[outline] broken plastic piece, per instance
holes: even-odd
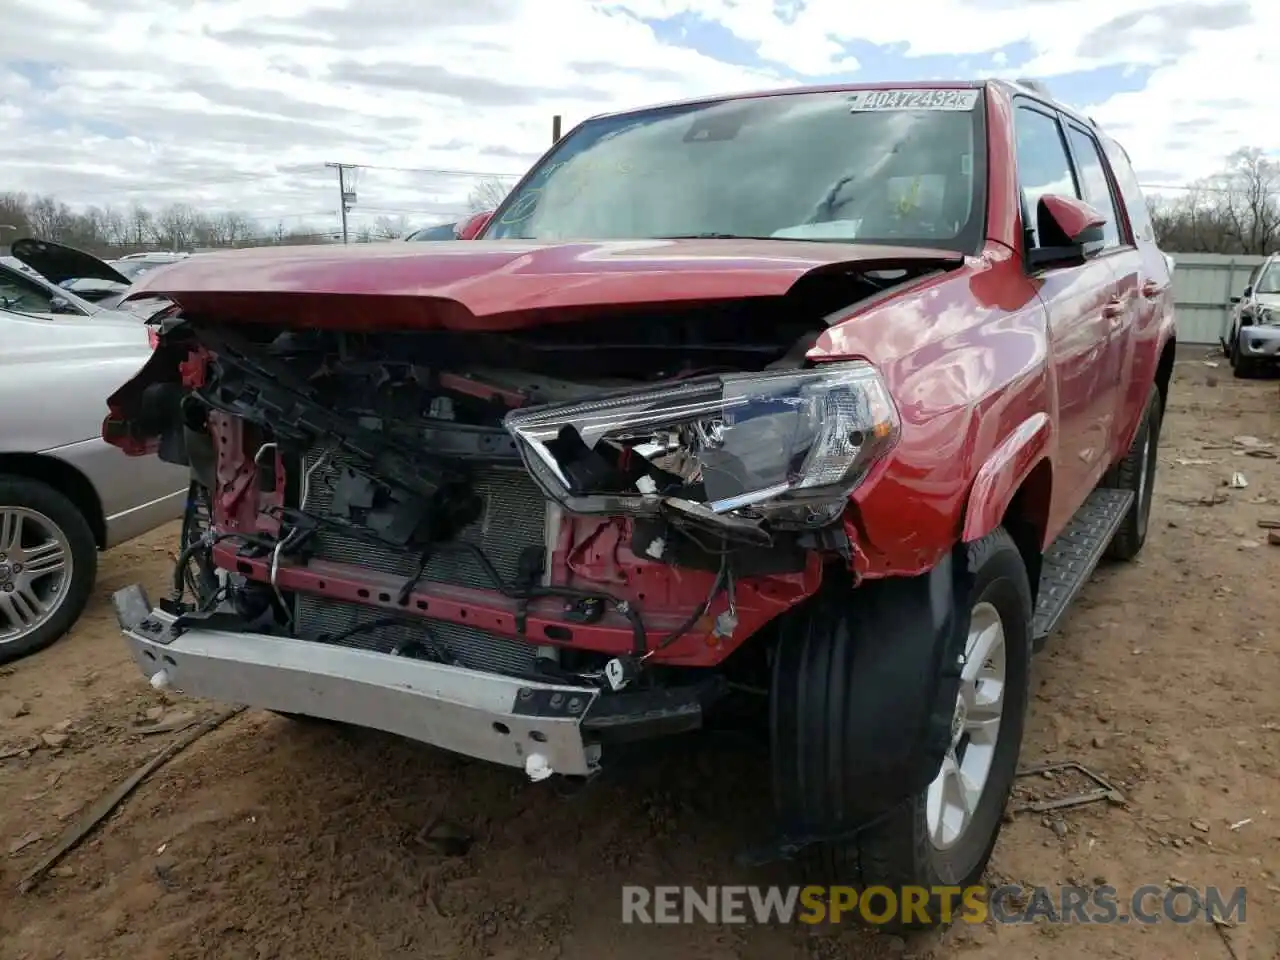
[[[171,678],[166,669],[161,669],[150,677],[150,685],[157,690],[166,690],[171,688]]]
[[[634,661],[615,658],[609,661],[605,667],[605,677],[613,691],[618,691],[629,685],[640,671]]]

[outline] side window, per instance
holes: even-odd
[[[1122,244],[1118,212],[1106,171],[1106,166],[1097,143],[1092,136],[1072,125],[1068,125],[1068,136],[1079,170],[1084,200],[1108,218],[1103,231],[1105,248],[1114,248]]]
[[[1038,201],[1042,196],[1050,194],[1079,198],[1066,146],[1059,125],[1054,116],[1020,105],[1016,112],[1015,127],[1017,175],[1023,203],[1023,213],[1026,230],[1032,246],[1039,246],[1039,240],[1035,223]]]
[[[1135,240],[1139,242],[1154,243],[1156,240],[1147,202],[1128,158],[1116,142],[1105,138],[1103,144],[1122,197]]]
[[[5,270],[0,270],[0,307],[19,313],[52,313],[52,294],[42,286],[19,274]]]

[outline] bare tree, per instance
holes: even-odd
[[[411,229],[408,219],[402,215],[397,217],[379,216],[376,220],[372,229],[373,238],[386,240],[397,239],[406,235]]]
[[[48,196],[40,196],[33,199],[27,207],[26,216],[32,235],[57,242],[69,238],[76,218],[74,213],[68,205]]]
[[[1196,183],[1175,199],[1156,198],[1151,205],[1152,220],[1158,243],[1169,251],[1264,255],[1273,252],[1280,243],[1280,165],[1255,148],[1243,148],[1230,155],[1223,171]]]
[[[496,177],[486,177],[477,181],[467,196],[466,205],[471,212],[475,213],[495,210],[503,201],[511,190],[511,185]]]

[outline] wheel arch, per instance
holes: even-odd
[[[1002,518],[1002,526],[1008,531],[1024,561],[1031,589],[1033,602],[1037,599],[1043,554],[1047,533],[1053,486],[1053,470],[1051,461],[1047,456],[1037,461],[1013,494]]]
[[[0,475],[9,475],[43,482],[68,498],[84,516],[93,534],[96,546],[100,549],[104,548],[107,536],[105,513],[97,490],[87,476],[75,467],[65,461],[47,455],[24,453],[0,453]]]

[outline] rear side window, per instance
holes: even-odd
[[[1127,155],[1115,141],[1104,137],[1103,145],[1122,197],[1135,240],[1139,242],[1155,243],[1155,235],[1146,200]]]
[[[1108,218],[1103,230],[1103,249],[1120,246],[1122,242],[1119,224],[1119,216],[1101,152],[1094,138],[1074,126],[1068,126],[1068,136],[1078,167],[1084,200]]]
[[[1019,106],[1016,112],[1015,126],[1017,175],[1023,203],[1023,214],[1026,231],[1032,246],[1040,246],[1036,225],[1037,202],[1043,196],[1051,194],[1070,197],[1079,197],[1066,146],[1057,120],[1049,115],[1025,106]]]

